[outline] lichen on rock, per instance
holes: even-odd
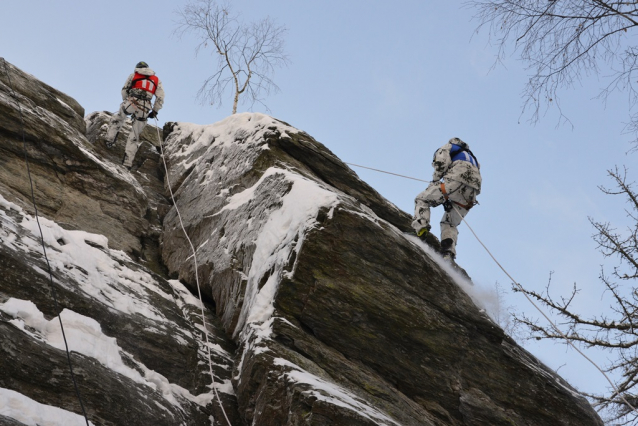
[[[83,421],[56,320],[67,323],[71,360],[89,420],[95,425],[178,425],[226,424],[271,426],[292,425],[603,425],[589,403],[556,374],[515,343],[490,317],[463,276],[439,261],[435,237],[426,245],[409,233],[411,217],[378,194],[323,144],[283,121],[258,113],[236,114],[210,126],[167,122],[161,132],[166,171],[157,149],[159,129],[148,125],[135,174],[120,166],[127,125],[116,149],[106,150],[103,139],[110,112],[85,113],[75,101],[7,63],[15,87],[0,72],[0,360],[0,424],[32,424],[44,415],[57,426]],[[48,259],[43,257],[24,161],[23,128]],[[202,314],[206,322],[210,343],[203,338]],[[194,256],[184,230],[196,249]],[[22,128],[19,107],[25,118]],[[209,372],[209,349],[213,374]]]

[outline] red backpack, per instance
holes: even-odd
[[[154,75],[151,76],[140,74],[136,72],[133,78],[130,89],[140,89],[148,92],[154,95],[159,83],[159,79]]]

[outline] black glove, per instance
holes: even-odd
[[[158,113],[157,111],[153,110],[149,113],[148,118],[152,119],[157,117]]]

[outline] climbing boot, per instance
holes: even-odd
[[[418,236],[421,240],[425,241],[429,232],[431,228],[431,227],[428,223],[428,225],[422,228],[416,232],[417,238]]]
[[[449,251],[445,251],[442,255],[443,260],[447,262],[448,263],[453,264],[455,259],[455,254]]]

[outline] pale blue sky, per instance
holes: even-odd
[[[575,281],[583,290],[578,303],[584,312],[597,312],[606,307],[598,277],[603,260],[590,236],[594,233],[586,217],[614,221],[621,229],[627,224],[622,200],[603,195],[596,186],[610,184],[605,171],[617,164],[635,165],[635,154],[627,156],[630,136],[621,134],[628,109],[627,96],[614,94],[605,106],[594,98],[605,83],[591,76],[575,90],[563,92],[562,107],[575,126],[556,126],[559,116],[551,109],[535,127],[527,122],[529,115],[521,117],[521,93],[527,74],[514,56],[490,72],[496,50],[487,44],[486,33],[473,34],[478,23],[471,21],[472,11],[461,7],[459,2],[385,1],[344,1],[236,0],[231,4],[248,19],[269,16],[288,27],[287,48],[292,63],[274,75],[282,91],[266,100],[273,116],[309,133],[345,161],[430,180],[432,152],[453,136],[467,141],[481,162],[484,184],[478,205],[466,219],[508,271],[526,287],[541,291],[552,270],[555,294],[566,293]],[[206,50],[195,57],[195,39],[173,37],[177,8],[187,3],[180,0],[157,0],[152,2],[63,0],[4,0],[0,6],[0,55],[23,70],[77,99],[89,113],[98,110],[115,111],[119,104],[121,86],[137,61],[146,60],[162,80],[167,97],[159,121],[184,121],[202,124],[214,123],[231,113],[230,97],[221,108],[200,105],[194,98],[204,78],[211,74],[216,62]],[[602,376],[562,346],[526,344],[542,360],[562,373],[573,385],[590,392],[605,386]],[[509,282],[462,224],[458,248],[458,261],[480,285],[491,286],[497,281],[509,290]],[[422,183],[355,168],[358,175],[403,210],[412,212],[414,196],[425,187]],[[521,295],[510,295],[506,301],[520,311],[537,316]],[[434,230],[437,234],[441,208],[433,211]],[[266,112],[257,104],[254,111]]]

